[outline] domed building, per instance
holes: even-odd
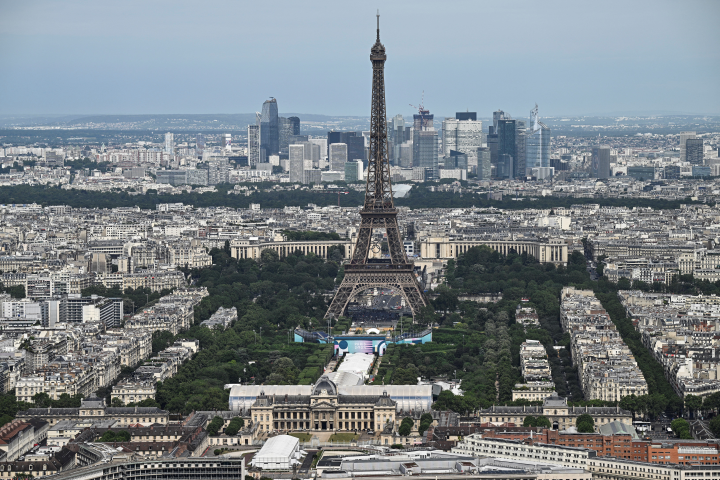
[[[238,390],[253,387],[261,389],[249,408],[249,415],[253,423],[258,425],[259,433],[305,430],[306,431],[352,431],[383,430],[387,424],[394,425],[398,404],[389,394],[387,389],[394,386],[376,386],[360,385],[351,387],[338,385],[324,374],[313,386],[234,386],[230,396],[243,394],[244,398],[253,392]]]

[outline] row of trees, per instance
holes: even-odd
[[[346,194],[339,196],[332,192],[320,192],[300,189],[289,191],[278,191],[273,189],[274,185],[269,183],[247,184],[254,189],[249,196],[228,194],[235,186],[227,184],[216,186],[217,192],[197,193],[185,193],[164,197],[151,190],[145,195],[130,195],[127,191],[99,192],[73,189],[65,190],[55,187],[22,185],[1,187],[0,192],[0,203],[21,203],[31,199],[43,205],[67,205],[77,208],[106,208],[138,206],[145,209],[154,209],[157,203],[171,201],[201,207],[223,206],[233,208],[249,208],[250,203],[259,203],[265,208],[283,208],[287,206],[305,206],[311,203],[322,206],[338,205],[345,207],[355,207],[364,203],[364,193],[350,189]],[[395,199],[395,205],[416,208],[466,208],[479,207],[483,208],[524,209],[528,207],[528,202],[520,202],[509,199],[498,201],[486,199],[485,194],[473,193],[459,195],[453,192],[429,191],[426,186],[414,186],[405,197]],[[688,199],[675,201],[636,199],[595,198],[591,199],[573,198],[562,198],[547,196],[532,201],[532,208],[546,208],[569,207],[575,204],[595,203],[604,206],[650,207],[661,209],[676,209],[681,204],[697,203]],[[102,164],[80,161],[76,168],[105,168]]]

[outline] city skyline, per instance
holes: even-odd
[[[81,0],[58,7],[53,2],[33,1],[20,4],[0,3],[0,61],[12,66],[0,80],[0,114],[82,114],[234,113],[256,111],[268,97],[276,97],[284,112],[308,112],[330,115],[366,115],[369,96],[363,87],[368,80],[363,52],[367,48],[363,33],[374,24],[374,8],[317,2],[310,8],[285,2],[282,7],[215,2],[201,9],[189,3],[124,4],[99,6]],[[720,4],[711,1],[607,3],[593,6],[559,1],[540,5],[520,3],[456,2],[440,9],[428,2],[396,2],[379,6],[395,56],[387,74],[388,112],[408,115],[424,95],[425,105],[440,116],[467,109],[485,115],[499,107],[522,119],[537,102],[545,115],[720,114],[720,92],[715,88],[720,55],[712,46],[720,43],[720,35],[712,24],[720,12]],[[36,66],[45,73],[29,74]]]

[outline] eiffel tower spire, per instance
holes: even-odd
[[[397,294],[403,295],[406,306],[410,307],[414,317],[427,302],[415,277],[413,263],[408,261],[400,236],[397,218],[397,211],[394,207],[388,151],[384,78],[384,65],[387,58],[384,45],[380,42],[379,11],[377,17],[377,37],[370,53],[373,75],[372,90],[370,142],[368,156],[368,164],[365,199],[361,213],[361,221],[354,250],[350,264],[345,266],[345,277],[325,316],[334,317],[342,315],[351,299],[371,287],[387,287],[395,289]],[[372,263],[367,263],[371,249],[375,255],[381,253],[379,241],[373,241],[374,230],[385,230],[390,255],[388,259],[373,259]]]

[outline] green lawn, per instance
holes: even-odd
[[[308,442],[311,440],[312,436],[310,433],[296,432],[292,433],[287,434],[289,435],[298,438],[300,442]]]
[[[329,441],[332,442],[350,442],[357,439],[358,435],[353,433],[335,433],[330,436]]]

